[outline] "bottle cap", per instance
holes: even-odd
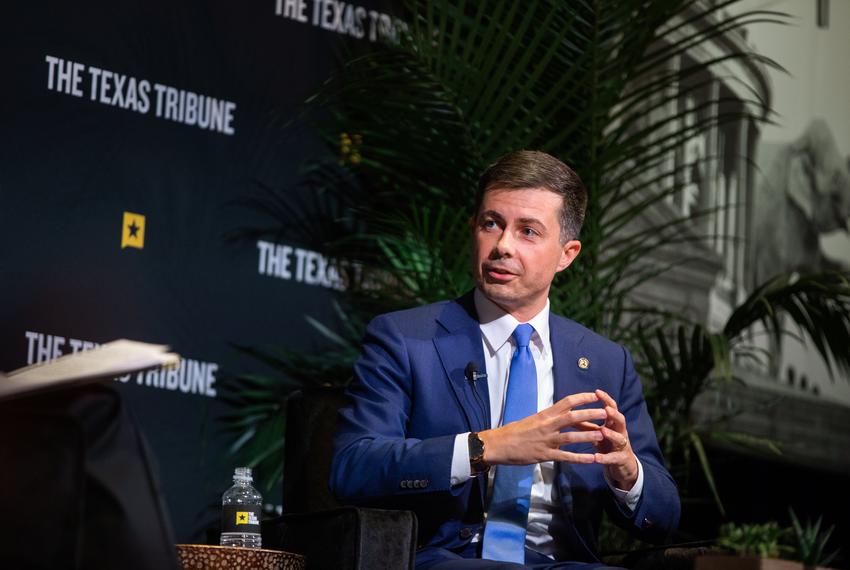
[[[238,467],[235,469],[234,478],[236,480],[251,482],[252,480],[252,472],[251,468],[247,467]]]

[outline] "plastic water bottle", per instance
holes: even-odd
[[[261,494],[253,486],[251,469],[246,467],[240,467],[235,469],[233,480],[235,484],[222,495],[222,531],[220,541],[220,546],[261,548],[260,519],[262,504]]]

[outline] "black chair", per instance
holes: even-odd
[[[286,515],[262,522],[263,546],[306,555],[308,568],[327,568],[359,570],[412,568],[416,546],[417,520],[413,512],[342,506],[328,490],[330,466],[333,452],[332,441],[337,421],[337,412],[344,402],[343,390],[339,388],[304,389],[290,397],[287,410],[283,505]]]

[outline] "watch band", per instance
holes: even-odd
[[[471,475],[476,476],[488,472],[491,466],[484,460],[484,443],[480,438],[476,432],[470,432],[468,439],[468,444],[470,463]]]

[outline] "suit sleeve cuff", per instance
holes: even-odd
[[[617,488],[609,477],[606,469],[603,471],[605,479],[615,498],[620,505],[626,508],[631,512],[634,512],[641,497],[644,479],[642,466],[640,460],[636,458],[638,469],[638,474],[637,479],[631,490],[627,491]],[[457,447],[457,439],[455,444]]]
[[[470,464],[468,440],[469,432],[460,434],[455,437],[453,451],[450,480],[452,486],[458,485],[467,481],[472,477]]]

